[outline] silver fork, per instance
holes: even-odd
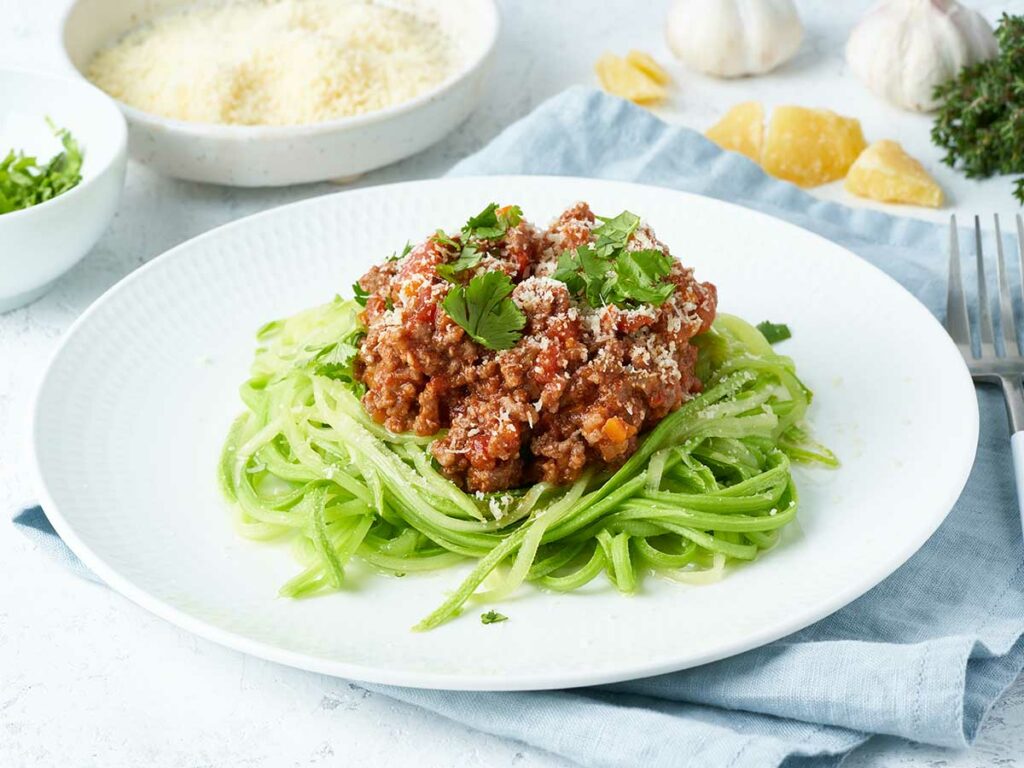
[[[1024,374],[1024,348],[1018,339],[1012,299],[1006,268],[999,218],[995,214],[996,256],[998,299],[1002,344],[997,344],[987,286],[979,216],[975,216],[975,245],[977,266],[978,298],[977,316],[980,354],[976,356],[971,337],[971,323],[962,279],[956,217],[950,219],[950,250],[946,326],[948,332],[958,347],[975,382],[1001,385],[1012,434],[1011,442],[1019,505],[1024,521],[1024,390],[1021,385]],[[1016,217],[1018,256],[1022,276],[1021,299],[1024,303],[1024,221],[1019,213]]]

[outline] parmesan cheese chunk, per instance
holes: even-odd
[[[378,110],[407,101],[441,83],[452,70],[452,45],[436,24],[409,13],[364,0],[237,0],[219,4],[200,4],[152,19],[97,55],[88,66],[87,76],[108,94],[140,110],[170,118],[194,122],[251,125],[287,125],[315,123]]]

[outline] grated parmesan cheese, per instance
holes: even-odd
[[[200,4],[155,18],[99,53],[88,66],[87,77],[113,97],[146,112],[181,120],[208,123],[256,125],[307,124],[369,112],[407,101],[441,83],[452,69],[451,44],[437,25],[412,14],[366,0],[237,0],[216,4]]]

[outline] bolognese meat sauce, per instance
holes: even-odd
[[[516,216],[504,230],[486,230],[490,237],[470,242],[471,233],[449,236],[439,232],[401,258],[373,268],[358,281],[369,295],[363,317],[368,330],[355,364],[356,376],[367,387],[362,403],[372,418],[392,431],[433,435],[445,428],[449,431],[430,448],[445,475],[467,490],[491,492],[539,481],[562,484],[576,480],[587,467],[617,467],[635,451],[639,436],[702,389],[694,370],[698,351],[690,340],[710,327],[716,313],[715,285],[697,281],[643,223],[634,224],[622,241],[622,254],[637,256],[653,253],[666,264],[660,279],[665,286],[660,303],[632,301],[605,303],[580,294],[562,275],[563,254],[588,253],[602,244],[601,222],[584,202],[565,211],[548,229],[542,231]],[[503,273],[513,285],[510,297],[522,318],[519,339],[510,348],[492,349],[477,340],[445,310],[449,292],[490,271]]]

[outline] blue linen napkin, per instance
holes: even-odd
[[[364,687],[422,707],[485,732],[525,741],[587,766],[699,767],[832,766],[874,733],[892,734],[942,746],[960,747],[971,743],[990,706],[1024,668],[1024,556],[1002,399],[996,391],[980,390],[981,436],[976,464],[958,505],[930,541],[889,579],[853,603],[811,627],[762,648],[703,667],[644,680],[581,690],[528,693],[486,693],[427,691],[376,685]],[[453,169],[453,174],[558,174],[635,181],[701,193],[757,208],[838,241],[896,278],[938,315],[945,302],[945,227],[817,200],[796,187],[770,178],[743,156],[722,151],[695,131],[668,125],[630,103],[578,87],[553,98]],[[67,562],[75,562],[37,507],[15,518],[26,533]]]

